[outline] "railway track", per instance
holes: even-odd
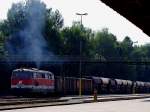
[[[83,97],[75,96],[68,96],[70,97],[53,98],[47,97],[49,98],[16,98],[18,97],[14,98],[0,98],[0,110],[7,110],[14,109],[29,108],[38,107],[49,106],[66,105],[76,104],[85,103],[92,103],[93,101],[93,96],[81,96]],[[110,101],[125,100],[137,99],[144,98],[150,98],[150,94],[132,94],[134,95],[129,94],[131,95],[102,95],[98,96],[98,97],[97,101],[100,102]]]
[[[1,99],[0,97],[0,106],[13,105],[29,104],[41,103],[56,102],[64,102],[68,100],[68,99],[63,98],[65,99],[57,98],[19,98],[5,99]]]
[[[7,98],[3,97],[5,98],[0,98],[0,106],[13,105],[29,104],[44,103],[59,102],[66,102],[70,100],[74,100],[85,99],[90,99],[90,100],[94,97],[92,96],[81,96],[83,97],[75,96],[67,96],[69,97],[64,97],[56,98],[52,97],[42,98],[26,98],[20,97],[22,98],[16,97]],[[98,98],[105,99],[103,98],[108,99],[113,98],[117,98],[130,97],[128,96],[132,97],[136,97],[145,96],[147,95],[145,94],[130,94],[128,95],[99,95]],[[150,96],[150,95],[148,95],[146,96]]]

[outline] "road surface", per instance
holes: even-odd
[[[40,107],[32,108],[28,108],[12,110],[6,110],[2,112],[150,112],[150,98],[146,98],[148,99],[139,99],[133,100],[117,101],[104,102],[92,103],[79,104],[71,105],[56,106]]]

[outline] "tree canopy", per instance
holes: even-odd
[[[113,63],[113,61],[122,61],[127,62],[134,61],[136,62],[149,61],[150,53],[150,44],[146,44],[141,46],[136,46],[129,36],[126,36],[122,41],[118,41],[116,36],[110,32],[108,28],[104,28],[99,31],[93,31],[92,29],[85,27],[79,22],[75,22],[69,27],[64,27],[64,19],[59,10],[54,10],[51,8],[48,9],[44,3],[39,0],[27,0],[24,2],[20,2],[13,4],[9,10],[7,15],[7,19],[0,21],[0,58],[7,57],[16,56],[21,56],[23,60],[29,59],[37,62],[47,58],[47,61],[51,61],[51,54],[55,57],[69,57],[82,59],[84,60],[83,65],[83,74],[88,75],[92,75],[90,74],[101,76],[116,78],[120,78],[136,80],[150,80],[150,76],[148,75],[150,70],[150,66],[148,64],[142,65],[136,63],[133,65],[129,63]],[[75,65],[71,65],[72,63],[68,63],[73,67],[65,71],[69,74],[74,74],[78,72],[79,61],[78,59]],[[103,61],[104,63],[99,62]]]

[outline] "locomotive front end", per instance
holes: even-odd
[[[22,69],[17,69],[12,72],[11,81],[11,89],[14,94],[24,94],[32,92],[33,86],[33,73],[30,71],[29,71]]]
[[[38,94],[36,93],[44,94],[53,93],[55,88],[54,87],[54,76],[51,72],[47,71],[40,70],[36,69],[17,69],[12,72],[11,81],[11,88],[12,92],[16,95],[32,95],[28,93],[34,93]]]

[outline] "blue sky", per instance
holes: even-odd
[[[65,26],[70,26],[72,25],[72,21],[79,21],[80,19],[80,17],[76,15],[77,12],[82,13],[88,13],[88,15],[84,17],[83,18],[83,22],[84,26],[91,28],[96,31],[100,30],[105,27],[109,28],[109,31],[115,35],[116,35],[118,40],[121,41],[125,36],[129,36],[134,41],[138,41],[139,46],[140,45],[143,44],[148,43],[150,42],[150,38],[145,34],[138,28],[126,19],[116,12],[111,9],[107,6],[98,0],[41,0],[47,5],[47,9],[48,8],[52,7],[54,9],[58,9],[61,13],[63,15],[64,19]],[[8,9],[11,7],[12,3],[15,3],[22,0],[5,0],[2,2],[1,0],[0,7],[0,18],[1,20],[6,18]]]

